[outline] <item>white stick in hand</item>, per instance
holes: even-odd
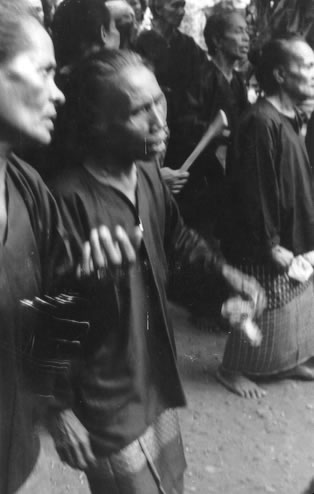
[[[187,159],[183,164],[180,169],[182,171],[188,171],[189,169],[202,152],[214,138],[221,134],[224,129],[228,126],[228,121],[225,113],[223,110],[219,110],[218,114],[210,124],[207,130],[193,151]]]

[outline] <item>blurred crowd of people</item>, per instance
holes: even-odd
[[[207,52],[179,29],[185,13],[185,0],[150,0],[151,23],[145,23],[146,0],[64,0],[58,4],[51,0],[0,0],[0,312],[1,316],[0,375],[0,494],[49,493],[49,471],[43,469],[36,424],[45,424],[52,436],[61,460],[85,473],[93,494],[183,494],[185,459],[176,408],[187,404],[177,366],[174,334],[168,307],[170,296],[196,311],[222,311],[229,334],[217,378],[226,388],[245,398],[261,398],[266,394],[256,381],[261,378],[314,380],[314,279],[314,205],[313,150],[314,52],[300,34],[283,34],[266,42],[247,62],[251,44],[245,17],[238,11],[215,13],[207,19],[204,31]]]

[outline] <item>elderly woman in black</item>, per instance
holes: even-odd
[[[301,122],[295,105],[314,96],[314,54],[309,45],[301,38],[290,37],[269,41],[262,50],[257,68],[257,76],[265,97],[256,103],[242,118],[235,139],[235,155],[232,161],[227,218],[223,246],[227,259],[247,272],[256,276],[267,292],[268,307],[258,323],[262,331],[263,339],[260,347],[251,347],[240,333],[233,332],[228,338],[221,367],[218,372],[218,378],[227,388],[244,397],[260,397],[265,393],[253,380],[263,377],[314,379],[314,371],[309,360],[314,354],[314,334],[313,275],[308,280],[296,281],[292,268],[297,264],[295,257],[302,255],[303,259],[297,258],[304,268],[313,264],[314,234],[314,196],[312,171],[303,138],[300,134]]]
[[[57,180],[53,188],[71,239],[74,253],[90,230],[101,223],[111,228],[117,224],[122,226],[131,237],[136,226],[144,233],[134,268],[128,272],[114,271],[106,283],[100,282],[95,289],[86,291],[90,304],[91,331],[80,373],[80,381],[75,387],[75,399],[56,419],[53,429],[59,455],[73,467],[85,470],[93,493],[114,493],[117,485],[121,494],[153,494],[161,492],[183,492],[183,475],[185,463],[176,409],[186,403],[177,368],[173,330],[168,311],[166,289],[169,276],[186,276],[191,285],[204,283],[215,274],[223,282],[227,280],[235,290],[260,295],[259,286],[236,271],[231,270],[198,235],[183,224],[173,197],[162,181],[155,158],[165,147],[165,122],[164,97],[155,77],[137,54],[120,51],[101,51],[84,62],[73,76],[76,83],[76,104],[78,131],[77,143],[81,151]]]
[[[65,101],[63,96],[54,83],[55,63],[52,42],[44,29],[35,18],[29,16],[29,3],[2,1],[0,5],[0,214],[0,281],[1,285],[0,304],[1,334],[0,361],[0,492],[6,494],[14,492],[21,486],[33,468],[38,456],[38,439],[33,426],[33,400],[25,388],[20,371],[20,355],[23,339],[18,315],[20,299],[34,297],[49,289],[52,282],[52,267],[57,254],[66,259],[60,219],[53,199],[36,173],[13,153],[22,145],[33,143],[47,145],[51,139],[57,106]],[[35,493],[44,492],[43,487],[40,483],[32,488]]]
[[[185,218],[197,229],[204,234],[219,236],[218,228],[222,209],[227,156],[231,138],[240,116],[248,106],[247,91],[242,75],[234,69],[239,60],[246,56],[249,48],[249,39],[246,22],[242,15],[232,11],[212,15],[207,20],[204,30],[204,37],[211,60],[204,64],[200,81],[200,94],[194,124],[191,128],[191,134],[197,143],[220,109],[225,112],[228,122],[228,128],[224,134],[217,137],[205,151],[192,170],[189,182],[183,191],[180,200]]]
[[[204,38],[211,59],[205,67],[204,73],[201,79],[202,89],[202,98],[200,120],[207,122],[211,121],[214,117],[220,108],[225,111],[228,121],[229,129],[231,133],[235,130],[239,117],[248,106],[247,92],[243,77],[236,69],[236,66],[239,61],[246,57],[249,49],[249,38],[246,21],[242,15],[236,12],[226,12],[213,15],[208,18],[204,30]],[[220,165],[224,168],[224,163],[222,159]],[[226,146],[228,141],[221,143]]]
[[[34,470],[34,474],[24,483],[36,464],[39,452],[39,442],[34,427],[34,416],[35,400],[25,384],[21,368],[21,354],[25,339],[20,318],[20,300],[40,296],[53,288],[62,275],[73,272],[73,265],[62,223],[54,200],[37,173],[13,153],[22,147],[36,144],[42,146],[50,144],[58,106],[64,102],[64,96],[55,84],[54,79],[56,65],[52,42],[44,28],[29,12],[29,4],[21,0],[2,0],[0,6],[0,247],[0,393],[0,494],[22,493],[43,494],[49,490],[49,478],[42,465]],[[92,242],[93,252],[99,256],[96,266],[103,266],[105,253]],[[91,265],[90,246],[88,242],[84,247],[84,267]],[[92,234],[99,240],[97,230]]]

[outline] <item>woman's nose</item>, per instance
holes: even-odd
[[[59,106],[59,105],[63,105],[65,102],[65,97],[63,93],[58,87],[54,81],[52,83],[52,98],[55,104]]]
[[[152,105],[151,114],[152,122],[156,127],[160,128],[164,127],[166,123],[165,118],[165,113],[161,104],[154,104]]]
[[[245,30],[243,34],[244,39],[247,41],[251,40],[250,39],[249,34],[247,30]]]

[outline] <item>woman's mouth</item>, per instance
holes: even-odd
[[[161,153],[165,151],[166,149],[166,145],[165,141],[161,140],[160,140],[151,145],[151,151],[154,153]]]
[[[165,151],[166,147],[167,138],[167,134],[166,129],[162,128],[154,134],[151,134],[146,140],[147,148],[148,152],[157,153]]]

